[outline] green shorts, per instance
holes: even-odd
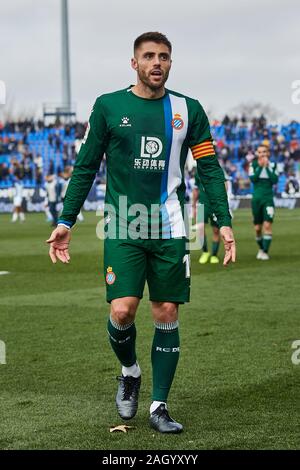
[[[104,275],[108,303],[114,299],[129,296],[142,298],[146,280],[149,288],[149,297],[151,301],[183,303],[189,302],[190,294],[190,257],[186,248],[186,238],[180,238],[152,240],[139,239],[135,240],[129,239],[123,240],[106,238],[104,242]]]
[[[263,199],[258,199],[254,198],[256,199],[252,199],[252,206],[253,222],[255,225],[259,225],[264,224],[262,223],[266,221],[269,222],[273,222],[274,216],[274,203],[273,198]]]
[[[197,219],[197,223],[201,223],[208,224],[210,220],[211,227],[219,227],[216,219],[215,218],[210,205],[208,201],[204,201],[206,202],[199,202]]]
[[[217,227],[218,229],[218,224],[216,219],[215,218],[214,214],[212,212],[210,205],[207,205],[207,203],[204,207],[204,223],[207,224],[208,224],[210,220],[210,223],[212,227]]]

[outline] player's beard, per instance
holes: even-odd
[[[142,83],[153,91],[156,91],[164,87],[169,75],[169,70],[166,72],[160,69],[160,70],[162,74],[162,78],[157,84],[152,82],[150,77],[150,73],[148,74],[144,71],[138,68],[137,72],[139,79]]]

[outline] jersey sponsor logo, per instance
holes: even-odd
[[[156,137],[148,137],[142,136],[141,141],[141,157],[152,158],[156,158],[162,153],[163,145],[160,139]]]
[[[106,280],[107,284],[111,285],[115,282],[116,278],[116,276],[114,272],[113,273],[112,268],[110,265],[107,269]]]
[[[162,155],[163,149],[163,142],[160,138],[151,136],[145,136],[141,135],[137,136],[138,142],[138,148],[139,156],[135,158],[133,164],[134,169],[140,170],[157,171],[164,171],[165,167],[165,161]]]
[[[131,127],[130,119],[126,116],[123,116],[121,119],[121,124],[118,126],[123,127]]]
[[[176,130],[181,130],[183,128],[184,124],[184,123],[183,119],[182,119],[180,114],[176,113],[174,116],[173,120],[171,122],[172,127]]]
[[[157,171],[163,171],[165,168],[165,160],[157,160],[153,159],[149,160],[150,159],[135,158],[134,161],[134,169],[144,170]]]

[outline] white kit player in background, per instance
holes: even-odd
[[[63,171],[61,180],[62,182],[61,199],[62,203],[63,203],[66,193],[71,177],[72,173],[72,168],[70,167],[66,167],[64,173]],[[81,210],[80,211],[77,217],[77,220],[80,222],[84,221],[84,217]]]
[[[229,175],[224,168],[222,168],[223,170],[225,179],[225,183],[227,194],[229,208],[232,219],[234,218],[233,211],[237,208],[236,206],[234,197],[232,189],[232,177],[230,176]]]
[[[18,219],[22,222],[26,221],[25,220],[25,213],[24,213],[22,208],[23,192],[23,183],[19,176],[15,175],[14,190],[13,207],[13,213],[11,222],[16,222]]]

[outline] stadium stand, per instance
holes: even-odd
[[[212,121],[211,129],[219,161],[232,181],[232,191],[235,196],[246,196],[252,193],[252,189],[248,174],[248,165],[254,157],[254,151],[257,145],[262,142],[269,144],[271,151],[271,160],[277,161],[280,175],[275,192],[279,195],[285,192],[289,194],[299,195],[300,175],[300,123],[293,121],[286,125],[275,125],[268,123],[265,117],[255,118],[250,121],[245,117],[239,118],[231,118],[226,115],[222,121]],[[13,187],[15,175],[22,179],[24,188],[44,188],[47,174],[60,174],[67,168],[74,164],[79,146],[87,124],[77,122],[72,124],[64,125],[47,125],[42,121],[27,120],[20,122],[10,122],[0,125],[0,189]],[[102,165],[100,178],[106,173]]]

